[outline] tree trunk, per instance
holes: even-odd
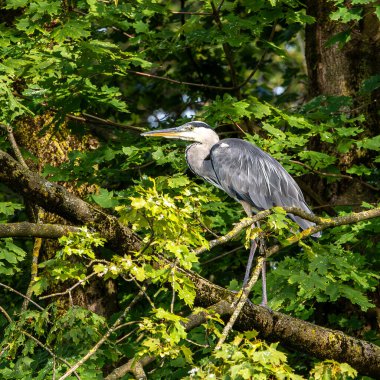
[[[305,49],[309,80],[309,96],[314,97],[319,95],[336,96],[348,96],[353,97],[353,101],[355,113],[365,115],[368,135],[374,135],[378,130],[380,119],[378,112],[378,106],[380,99],[380,91],[375,91],[370,94],[360,94],[359,92],[362,82],[372,76],[379,74],[380,60],[380,22],[370,6],[364,9],[365,15],[361,21],[353,23],[345,24],[331,20],[329,16],[334,7],[331,1],[323,0],[319,1],[307,0],[307,13],[315,18],[316,22],[306,27],[306,42]],[[342,47],[337,44],[328,46],[327,42],[338,33],[350,31],[351,40]]]
[[[359,22],[343,23],[331,20],[330,15],[334,9],[334,5],[331,1],[325,0],[317,1],[307,0],[307,13],[315,18],[315,23],[306,26],[305,53],[309,79],[309,99],[320,95],[329,96],[346,96],[352,98],[352,107],[340,109],[350,117],[361,115],[365,116],[363,137],[377,135],[380,122],[380,116],[378,112],[378,105],[380,101],[380,91],[373,91],[369,93],[360,92],[363,81],[379,73],[380,61],[380,23],[372,8],[368,7],[364,9],[364,16]],[[358,181],[353,182],[343,179],[331,186],[327,186],[325,180],[316,180],[313,176],[311,188],[317,189],[317,193],[322,194],[326,203],[335,204],[357,204],[364,200],[368,202],[375,201],[375,194]],[[354,164],[367,163],[371,161],[370,153],[361,151],[353,146],[348,153],[338,154],[338,168],[343,172]],[[331,145],[323,142],[318,137],[311,141],[310,148],[315,151],[324,152],[336,155],[336,152],[331,152]],[[341,32],[350,32],[351,39],[343,46],[328,44],[329,39]]]

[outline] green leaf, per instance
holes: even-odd
[[[303,151],[298,154],[301,159],[308,161],[309,165],[313,167],[314,169],[318,169],[325,168],[335,163],[336,159],[337,158],[324,153],[312,151]]]
[[[379,88],[380,86],[380,75],[374,75],[367,79],[362,82],[359,92],[362,93],[370,93]],[[380,10],[380,5],[379,8]]]
[[[284,132],[277,128],[265,122],[262,124],[262,128],[277,138],[282,139],[286,139],[286,135]]]
[[[22,204],[10,202],[0,202],[0,213],[5,215],[6,216],[10,216],[14,214],[16,210],[21,210],[25,207]]]
[[[327,42],[326,43],[326,47],[330,47],[336,44],[338,44],[341,49],[345,44],[351,40],[351,34],[349,30],[348,31],[344,31],[336,34],[329,38]]]
[[[379,135],[372,138],[368,138],[357,142],[357,146],[360,148],[368,149],[378,151],[380,150],[380,135]]]
[[[380,5],[376,5],[378,6],[375,6],[375,13],[378,19],[380,20]]]
[[[180,176],[175,176],[171,178],[168,179],[168,184],[169,188],[175,188],[187,186],[189,185],[190,181],[186,176],[184,176],[178,175]]]
[[[109,192],[107,189],[100,189],[98,193],[99,194],[92,194],[91,197],[98,205],[104,208],[113,208],[118,205],[119,202],[114,197],[114,192],[112,191]]]
[[[148,25],[145,23],[141,21],[138,21],[134,23],[133,26],[137,34],[138,33],[147,33],[149,29]]]
[[[30,0],[7,0],[6,3],[5,9],[11,9],[24,8],[28,4]]]
[[[68,39],[78,40],[89,37],[91,33],[89,32],[90,23],[86,21],[82,20],[76,20],[70,19],[64,24],[54,29],[52,33],[52,36],[57,43],[62,43]]]
[[[362,16],[362,9],[360,8],[353,8],[349,9],[345,7],[338,7],[338,9],[330,14],[330,16],[331,20],[338,21],[338,20],[344,23],[347,23],[353,21],[357,21],[361,20]]]
[[[268,116],[272,114],[271,107],[268,105],[259,101],[257,98],[253,97],[249,97],[249,100],[251,104],[250,109],[255,118],[261,119],[266,116]]]
[[[373,171],[369,168],[363,165],[354,165],[345,171],[350,174],[355,174],[360,176],[363,175],[370,175],[372,172]]]

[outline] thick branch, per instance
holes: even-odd
[[[273,341],[280,341],[283,345],[294,348],[311,355],[323,359],[329,358],[341,362],[346,362],[362,374],[376,377],[380,372],[380,347],[370,343],[349,336],[340,331],[328,329],[278,312],[271,311],[261,306],[246,302],[235,324],[235,329],[241,331],[248,331],[254,329],[260,332],[260,337]],[[196,302],[205,307],[224,300],[231,304],[236,300],[236,294],[212,283],[192,272],[183,271],[192,280],[197,290]]]
[[[0,151],[0,181],[7,185],[12,189],[27,199],[42,207],[46,210],[57,214],[74,223],[82,224],[86,224],[90,227],[100,232],[113,248],[117,250],[128,250],[135,251],[140,248],[140,244],[139,240],[128,227],[120,224],[116,217],[107,214],[85,202],[76,196],[68,192],[65,188],[40,177],[35,173],[25,168],[21,165],[5,152]]]
[[[80,228],[78,227],[65,225],[51,224],[41,224],[25,222],[21,222],[19,223],[14,223],[0,224],[0,238],[13,237],[35,237],[51,239],[56,239],[68,234],[70,232],[79,232]]]

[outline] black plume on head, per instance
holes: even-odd
[[[196,128],[196,127],[200,127],[212,129],[207,123],[200,121],[192,121],[190,122],[186,124],[188,124]]]

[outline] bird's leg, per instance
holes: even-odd
[[[260,253],[264,258],[262,269],[262,300],[261,305],[266,307],[267,305],[267,295],[266,276],[266,248],[264,239],[261,237],[259,237],[259,247]]]
[[[257,243],[255,239],[251,239],[251,245],[250,252],[248,260],[245,274],[243,282],[243,289],[246,285],[250,277],[250,273],[255,252],[257,248]],[[254,224],[253,223],[252,228],[254,228]]]

